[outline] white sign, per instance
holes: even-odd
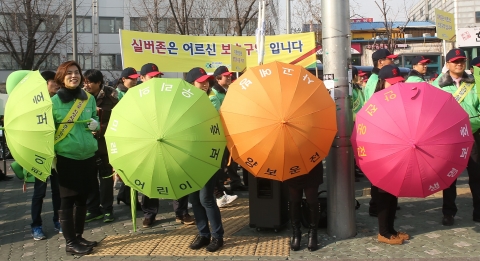
[[[475,27],[471,28],[458,28],[456,34],[456,42],[458,47],[467,47],[480,46],[480,27]]]

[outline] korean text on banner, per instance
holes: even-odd
[[[436,29],[437,37],[444,40],[449,41],[455,41],[455,35],[456,37],[455,28],[454,14],[449,13],[443,11],[439,9],[435,9],[436,25]]]
[[[257,54],[255,44],[255,36],[244,36],[240,37],[224,36],[197,36],[153,33],[121,30],[120,34],[122,51],[123,67],[132,67],[138,69],[143,65],[147,63],[154,63],[158,65],[160,71],[169,72],[186,72],[195,67],[203,67],[207,72],[212,72],[218,67],[222,65],[232,69],[231,60],[231,46],[236,45],[245,49],[246,53],[246,66],[257,66]],[[306,33],[285,35],[266,36],[265,43],[266,48],[264,62],[267,63],[275,61],[289,63],[309,52],[315,48],[315,40],[313,32]],[[317,61],[314,52],[296,64],[305,67],[315,63]]]
[[[242,72],[246,67],[246,49],[235,45],[231,45],[231,71],[238,72]]]

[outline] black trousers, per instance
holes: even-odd
[[[222,160],[222,169],[227,168],[226,173],[227,175],[230,179],[230,187],[232,188],[236,187],[241,186],[243,185],[240,177],[237,172],[238,168],[238,164],[232,160],[231,161],[229,166],[227,166],[228,162],[230,158],[230,153],[228,149],[225,149],[225,151]]]
[[[87,206],[88,212],[93,213],[104,214],[113,212],[114,190],[113,186],[114,182],[113,175],[113,169],[109,162],[108,155],[97,155],[97,164],[98,182],[95,183],[96,187],[89,193],[87,201]]]
[[[387,238],[391,238],[389,237],[398,233],[394,228],[394,223],[397,205],[398,205],[398,198],[391,194],[387,192],[382,191],[382,192],[379,191],[376,198],[377,202],[378,220],[379,230],[379,234]],[[378,187],[377,190],[378,192]]]
[[[371,184],[371,199],[369,203],[369,213],[372,213],[376,214],[377,212],[377,202],[378,194],[379,192],[378,187],[374,186]]]
[[[475,162],[471,157],[468,162],[467,169],[469,180],[469,186],[472,194],[473,204],[473,218],[480,218],[480,166],[479,162]],[[456,189],[456,179],[450,187],[443,191],[443,204],[442,211],[443,215],[455,216],[457,212],[457,207],[455,202],[457,194]]]
[[[159,204],[159,199],[154,198],[150,198],[144,195],[142,196],[141,205],[142,209],[144,213],[144,218],[152,219],[156,219],[155,218],[158,212]],[[177,200],[173,200],[173,208],[176,215],[177,216],[182,216],[186,214],[188,214],[188,195]]]

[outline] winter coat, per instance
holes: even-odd
[[[99,131],[94,132],[94,135],[98,142],[98,150],[97,154],[106,155],[108,154],[107,151],[106,143],[104,135],[107,129],[113,107],[118,103],[118,92],[114,88],[107,86],[103,86],[102,88],[95,98],[96,100],[97,112],[99,119],[100,127]]]
[[[368,80],[364,89],[365,100],[364,103],[366,103],[371,97],[375,91],[378,80],[379,79],[378,76],[379,69],[374,67],[372,70],[372,73]]]
[[[225,89],[217,83],[216,82],[212,88],[212,91],[217,97],[220,103],[220,105],[223,104],[223,103],[226,93]]]
[[[125,84],[121,83],[118,83],[116,90],[118,94],[118,101],[120,101],[121,100],[128,90],[128,88],[123,85]]]
[[[408,76],[406,81],[404,81],[408,83],[411,82],[426,82],[426,79],[425,81],[424,76],[417,71],[415,70],[411,70]]]
[[[472,133],[475,133],[480,127],[480,103],[477,94],[476,86],[474,86],[466,96],[460,104],[463,109],[467,112],[470,117],[470,121],[472,129]],[[431,84],[453,95],[457,90],[455,83],[449,73],[444,73]],[[476,84],[474,77],[464,72],[460,84],[464,82]]]
[[[362,88],[356,84],[354,84],[354,86],[352,89],[352,105],[353,119],[355,122],[356,115],[360,110],[363,106],[365,102],[364,92]]]
[[[98,148],[97,143],[91,131],[87,128],[88,123],[79,123],[74,125],[70,132],[66,136],[66,137],[56,144],[54,145],[55,153],[64,157],[76,160],[83,160],[94,156]],[[88,96],[84,90],[79,87],[73,91],[68,90],[62,87],[52,98],[53,115],[56,129],[60,126],[66,116],[75,102],[75,98],[86,100]],[[98,121],[96,110],[95,98],[90,95],[86,106],[78,119],[78,121],[88,120],[92,118]]]
[[[210,94],[209,92],[208,96],[211,102],[217,111],[219,111],[221,106],[221,103],[219,99],[212,90],[211,92],[210,90]]]

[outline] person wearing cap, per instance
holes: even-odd
[[[99,70],[93,69],[89,69],[84,72],[84,90],[91,94],[95,98],[97,109],[97,114],[100,120],[100,130],[92,132],[98,143],[98,149],[95,154],[97,166],[98,180],[94,183],[95,187],[89,193],[87,201],[87,212],[85,222],[88,222],[99,219],[103,219],[103,222],[110,222],[114,221],[113,210],[114,193],[113,188],[114,184],[113,175],[113,168],[109,163],[108,152],[105,137],[104,135],[107,129],[112,110],[118,102],[118,93],[114,88],[104,85],[104,76]]]
[[[213,75],[215,78],[215,83],[212,88],[212,91],[218,99],[221,105],[222,104],[229,86],[231,84],[232,72],[230,72],[226,66],[220,66],[214,71]],[[230,183],[230,187],[232,191],[248,191],[248,187],[242,184],[240,176],[237,173],[238,164],[234,162],[227,167],[227,173],[231,181]],[[230,155],[227,151],[224,155],[224,160],[228,161]]]
[[[353,66],[352,69],[352,105],[353,119],[355,122],[356,115],[359,110],[363,107],[365,100],[363,90],[363,88],[358,84],[360,80],[361,82],[360,73],[362,77],[365,73],[361,71],[360,72],[357,68]],[[360,182],[359,178],[365,177],[359,167],[355,164],[355,168],[354,172],[355,176],[355,182]]]
[[[117,83],[115,86],[116,89],[118,94],[118,100],[122,100],[121,99],[125,94],[128,90],[128,89],[133,87],[137,85],[137,80],[140,76],[135,69],[131,67],[127,67],[122,71],[120,79],[118,79]]]
[[[364,92],[365,96],[365,102],[368,101],[373,94],[375,90],[378,80],[378,73],[380,69],[387,65],[389,65],[393,63],[393,59],[397,58],[399,56],[391,54],[389,50],[385,49],[379,49],[372,54],[372,59],[374,66],[373,70],[372,68],[372,73],[369,78],[366,84]]]
[[[466,66],[466,56],[463,50],[459,49],[451,49],[446,56],[446,66],[448,70],[434,81],[433,85],[440,88],[445,91],[451,93],[463,109],[467,112],[470,117],[471,128],[470,132],[473,136],[475,140],[467,166],[467,170],[469,178],[469,184],[473,201],[473,220],[480,223],[480,160],[478,150],[480,139],[478,131],[480,128],[480,105],[474,77],[465,72]],[[450,187],[443,191],[443,204],[442,211],[443,215],[442,224],[446,226],[452,226],[454,223],[454,217],[457,211],[457,207],[455,203],[456,195],[456,179]]]
[[[474,72],[474,66],[476,67],[480,67],[480,56],[478,56],[474,58],[470,61],[470,71],[472,75]]]
[[[197,227],[199,233],[192,242],[189,247],[194,250],[202,248],[206,246],[206,250],[210,252],[215,252],[223,246],[223,239],[224,231],[220,211],[214,196],[214,188],[217,181],[217,177],[223,170],[223,165],[199,191],[194,192],[189,195],[189,199],[196,219]],[[186,76],[186,81],[198,88],[206,92],[213,106],[219,111],[220,106],[220,102],[210,89],[210,84],[209,79],[213,78],[213,76],[208,75],[203,68],[195,67],[188,72]]]
[[[379,80],[378,74],[381,69],[385,66],[393,64],[393,59],[398,58],[398,55],[392,55],[389,50],[385,49],[379,49],[372,54],[372,59],[374,66],[371,74],[365,86],[364,90],[364,94],[365,98],[364,103],[368,101],[375,91]],[[376,202],[376,196],[377,198],[376,190],[374,190],[372,185],[371,194],[371,199],[369,203],[369,215],[373,217],[377,217]]]
[[[148,63],[144,65],[143,65],[140,72],[140,78],[142,82],[148,81],[149,80],[153,78],[161,78],[163,74],[163,73],[159,71],[158,66],[152,63]]]
[[[372,193],[376,192],[376,205],[379,233],[377,237],[378,241],[387,244],[403,244],[404,240],[409,240],[409,235],[403,232],[399,232],[394,229],[394,222],[398,204],[398,198],[395,196],[377,187],[372,185]],[[378,71],[378,81],[375,87],[375,92],[381,91],[399,82],[404,82],[405,80],[401,75],[398,67],[393,65],[387,65]]]
[[[411,63],[412,65],[412,69],[408,74],[406,82],[427,82],[424,78],[424,76],[427,72],[427,66],[431,61],[432,60],[426,58],[423,56],[415,56]]]
[[[151,227],[155,221],[159,206],[159,198],[150,198],[142,194],[141,207],[144,213],[144,219],[141,225],[145,228]],[[195,225],[195,219],[189,215],[188,210],[188,196],[185,196],[173,201],[173,207],[176,217],[176,222],[181,223],[187,225]],[[141,69],[140,76],[142,82],[145,82],[154,78],[161,78],[162,73],[158,70],[158,66],[152,63],[148,63],[143,65]]]

